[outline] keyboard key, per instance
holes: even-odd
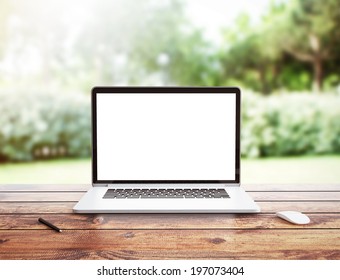
[[[200,189],[194,188],[196,189],[108,189],[103,198],[106,199],[156,199],[154,198],[171,199],[175,198],[182,199],[221,199],[230,198],[228,194],[225,189]]]

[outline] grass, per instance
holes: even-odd
[[[91,183],[91,159],[64,159],[60,160],[39,161],[28,163],[16,163],[0,164],[0,184],[10,183],[17,184],[44,184],[42,183],[54,184]]]
[[[241,160],[241,182],[250,184],[257,183],[276,183],[281,184],[290,183],[309,184],[307,183],[322,184],[340,184],[340,156],[311,156],[278,158],[258,159],[251,159]]]
[[[320,156],[316,157],[295,157],[279,158],[257,159],[241,159],[241,182],[250,184],[257,183],[324,183],[340,183],[340,156]],[[91,159],[64,159],[60,160],[43,161],[28,163],[16,163],[0,164],[0,184],[40,184],[47,183],[52,184],[91,183]]]

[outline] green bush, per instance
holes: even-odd
[[[340,96],[325,94],[301,94],[303,93],[275,95],[268,97],[259,96],[249,92],[245,92],[242,98],[241,154],[245,157],[278,156],[310,154],[323,154],[340,153]]]
[[[284,94],[265,97],[249,92],[243,92],[242,97],[241,152],[243,157],[255,157],[278,156],[310,154],[329,154],[340,153],[340,96],[325,94]],[[90,156],[91,150],[90,98],[81,94],[66,94],[21,92],[23,93],[0,93],[0,161],[21,161],[55,157],[79,157]]]
[[[0,121],[0,159],[3,161],[17,161],[32,160],[38,158],[63,157],[68,156],[75,157],[88,156],[91,154],[90,117],[90,103],[89,97],[77,94],[39,93],[24,92],[20,93],[0,93],[0,110],[1,114]]]

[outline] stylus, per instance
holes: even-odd
[[[62,232],[62,230],[56,226],[47,221],[42,218],[39,218],[38,221],[44,224],[58,232]]]

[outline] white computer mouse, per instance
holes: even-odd
[[[277,216],[285,220],[294,224],[300,224],[298,225],[308,224],[310,221],[309,217],[306,215],[300,212],[294,211],[281,211],[276,213]]]

